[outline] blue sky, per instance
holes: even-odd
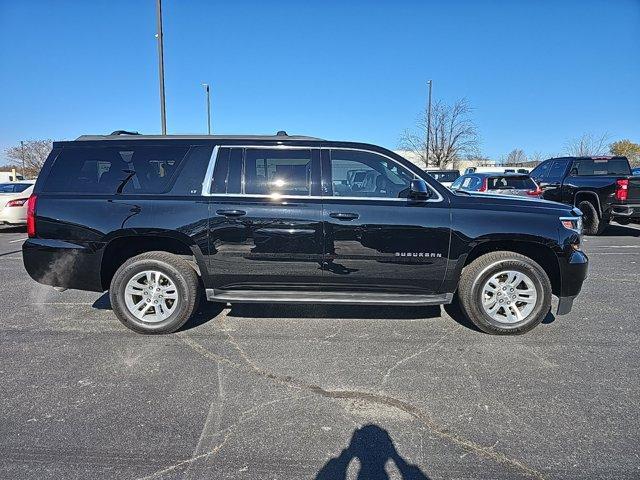
[[[589,132],[640,141],[640,0],[592,1],[367,1],[270,2],[164,0],[165,57],[168,133],[202,133],[207,129],[202,81],[212,84],[214,133],[272,133],[279,129],[326,138],[365,141],[396,149],[402,130],[413,125],[426,100],[426,80],[434,80],[434,97],[447,102],[466,96],[473,108],[485,155],[496,158],[515,148],[546,154],[560,153],[567,139]],[[71,139],[83,133],[107,133],[116,129],[131,129],[146,133],[160,132],[154,0],[66,1],[0,0],[0,150],[29,138]]]

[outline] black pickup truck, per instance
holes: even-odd
[[[627,157],[618,157],[600,156],[598,157],[565,157],[548,159],[537,166],[530,174],[543,191],[542,198],[578,207],[583,214],[583,230],[586,235],[599,235],[611,220],[624,224],[640,221],[640,176],[633,176]]]
[[[275,136],[154,136],[132,135],[86,136],[72,142],[55,142],[28,203],[28,239],[23,246],[25,268],[36,281],[57,287],[109,292],[113,311],[127,327],[142,333],[169,333],[181,327],[193,313],[202,292],[209,301],[271,303],[433,305],[457,302],[463,313],[481,329],[494,334],[524,333],[540,323],[550,311],[552,294],[559,298],[558,314],[568,313],[586,277],[588,261],[580,249],[581,215],[576,208],[542,200],[460,192],[456,194],[397,154],[374,145],[279,134]]]

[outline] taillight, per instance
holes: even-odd
[[[478,190],[478,192],[486,192],[488,188],[488,181],[486,177],[482,179],[482,185]]]
[[[32,238],[36,236],[36,230],[35,215],[37,200],[37,195],[31,195],[27,202],[27,231],[28,237]]]
[[[616,200],[621,201],[626,201],[628,198],[628,193],[629,179],[618,179],[616,182],[616,187],[615,196]]]
[[[526,192],[528,194],[526,195],[534,196],[538,197],[543,193],[539,186],[538,187],[537,185],[535,190],[530,190]]]
[[[22,198],[24,199],[17,199],[9,201],[5,206],[8,207],[20,207],[24,205],[28,200],[27,198]]]

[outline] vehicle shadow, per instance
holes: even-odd
[[[605,237],[640,237],[640,228],[633,228],[628,226],[624,226],[619,224],[609,224],[605,229],[600,236]]]
[[[0,233],[25,233],[26,235],[26,226],[0,226]]]
[[[339,455],[330,459],[320,470],[315,477],[316,480],[344,480],[357,477],[348,474],[349,467],[353,460],[358,460],[360,467],[357,475],[358,479],[377,480],[389,480],[390,476],[387,470],[397,469],[400,474],[400,478],[404,480],[428,480],[429,478],[418,466],[407,462],[398,452],[387,430],[373,424],[369,424],[355,430],[352,435],[349,445],[341,451]],[[392,478],[398,478],[395,474]]]

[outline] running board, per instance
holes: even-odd
[[[452,302],[453,293],[426,295],[398,294],[380,293],[346,292],[289,291],[249,290],[228,290],[206,289],[206,300],[217,302],[244,303],[280,303],[303,304],[315,303],[330,304],[395,305],[420,306],[448,304]]]

